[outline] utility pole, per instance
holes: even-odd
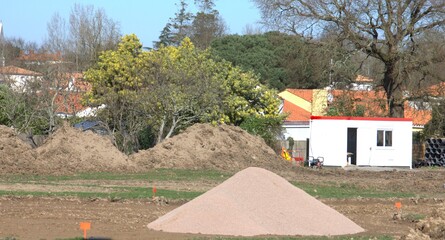
[[[330,61],[330,65],[329,76],[329,85],[332,85],[332,80],[333,66],[333,60],[331,57]]]
[[[1,20],[0,22],[0,44],[1,52],[0,59],[2,68],[3,67],[5,67],[5,63],[4,50],[4,40],[3,25]]]

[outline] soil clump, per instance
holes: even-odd
[[[133,164],[129,163],[126,155],[120,152],[107,137],[101,136],[90,131],[82,131],[66,125],[60,128],[46,140],[44,144],[36,149],[37,156],[36,161],[40,173],[45,173],[58,175],[63,174],[69,174],[81,172],[108,172],[131,171],[133,168]]]
[[[440,240],[445,239],[445,204],[441,208],[435,209],[430,217],[421,220],[417,223],[415,228],[410,230],[409,234],[408,234],[400,239],[405,240]]]
[[[35,162],[35,155],[32,150],[32,147],[20,139],[18,135],[14,129],[1,125],[0,126],[0,174],[16,173],[18,174],[31,173],[35,172],[34,160]]]
[[[183,132],[161,143],[150,149],[141,151],[129,157],[136,163],[139,169],[167,168],[188,169],[211,169],[227,171],[239,171],[248,167],[261,167],[275,172],[290,169],[290,164],[282,159],[266,144],[262,138],[252,135],[238,127],[226,125],[213,126],[210,124],[195,124],[187,129]]]

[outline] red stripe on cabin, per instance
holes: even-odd
[[[340,116],[311,116],[311,120],[353,120],[372,121],[412,121],[412,119],[410,118],[394,118],[374,117],[358,117]]]

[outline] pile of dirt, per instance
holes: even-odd
[[[12,173],[34,173],[34,165],[35,155],[32,150],[31,146],[22,141],[14,130],[6,126],[0,125],[0,173],[3,174],[14,172]]]
[[[65,124],[46,140],[44,144],[36,149],[37,156],[36,161],[39,173],[64,174],[68,174],[82,172],[130,171],[134,166],[128,162],[127,156],[120,152],[112,143],[108,138],[96,134],[90,131],[81,131]]]
[[[274,171],[289,169],[289,164],[278,157],[276,153],[266,144],[262,138],[250,134],[238,127],[225,125],[214,126],[210,124],[195,124],[187,129],[183,132],[159,144],[152,148],[132,155],[130,159],[138,165],[138,169],[167,168],[192,169],[212,169],[232,171],[238,171],[251,166],[260,167]]]
[[[434,210],[431,216],[418,222],[415,229],[411,229],[409,234],[400,238],[403,240],[440,240],[445,239],[445,204],[442,207]]]
[[[264,168],[275,172],[289,170],[289,163],[284,161],[259,137],[251,135],[240,128],[226,125],[214,126],[207,124],[196,124],[177,135],[148,150],[141,151],[128,157],[119,151],[108,138],[95,134],[90,131],[81,131],[65,124],[49,137],[45,141],[42,145],[34,149],[28,144],[18,138],[16,133],[8,127],[0,126],[0,144],[1,161],[0,172],[12,174],[22,173],[39,174],[69,174],[81,172],[120,171],[146,171],[154,168],[213,169],[229,171],[237,171],[252,166]]]
[[[149,223],[147,228],[169,232],[240,236],[275,235],[313,235],[317,236],[355,234],[365,230],[340,213],[319,201],[302,190],[297,188],[281,177],[267,170],[260,168],[251,167],[239,172],[221,184],[189,202],[175,209],[153,222]]]

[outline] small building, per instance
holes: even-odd
[[[0,67],[0,84],[6,84],[10,86],[13,90],[18,91],[25,91],[26,86],[31,83],[35,81],[40,81],[42,78],[42,74],[40,73],[25,69],[14,66],[7,66],[5,67]]]
[[[338,166],[342,167],[347,165],[366,166],[401,167],[412,168],[412,120],[405,118],[384,118],[362,117],[342,117],[312,116],[310,122],[310,131],[309,156],[316,158],[323,157],[325,166]]]

